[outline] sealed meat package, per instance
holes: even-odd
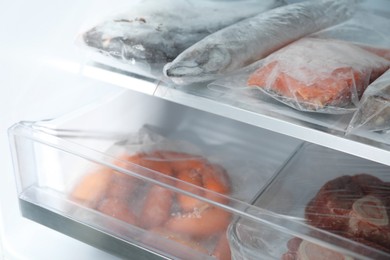
[[[83,33],[82,38],[84,44],[104,54],[115,58],[129,65],[149,65],[152,72],[161,73],[164,64],[174,59],[184,50],[211,33],[246,18],[284,4],[284,0],[268,0],[264,1],[246,0],[223,1],[219,0],[188,0],[184,1],[168,0],[142,0],[132,6],[127,11],[108,19]]]
[[[201,82],[210,81],[232,72],[265,57],[274,51],[293,41],[310,34],[340,23],[350,18],[356,10],[356,0],[321,0],[319,1],[305,1],[284,6],[265,12],[231,25],[208,36],[184,51],[170,63],[164,67],[164,74],[172,81],[176,84],[188,84],[196,82]]]
[[[390,67],[390,61],[350,43],[336,40],[309,38],[301,39],[277,51],[258,63],[257,69],[248,76],[247,86],[258,88],[274,98],[298,110],[336,114],[347,113],[355,110],[359,100],[366,87]]]
[[[345,175],[332,180],[324,184],[317,194],[309,203],[306,208],[305,213],[306,218],[309,224],[319,228],[339,234],[348,238],[370,246],[390,253],[390,223],[389,219],[390,213],[390,183],[381,180],[369,174],[357,174],[355,175]]]
[[[390,259],[390,183],[389,166],[381,164],[327,148],[311,144],[305,144],[282,168],[269,185],[260,191],[258,196],[254,202],[253,206],[275,213],[274,219],[280,218],[284,233],[273,230],[268,226],[243,218],[238,220],[230,225],[229,230],[232,253],[238,259],[272,259],[295,260],[304,259],[315,260],[320,257],[325,260],[342,259]]]
[[[390,130],[390,70],[389,70],[370,85],[368,87],[364,93],[362,97],[357,110],[354,114],[348,127],[348,132],[351,133],[357,129],[361,129],[367,131],[376,131],[381,132]]]

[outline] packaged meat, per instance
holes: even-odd
[[[309,224],[319,228],[327,230],[352,239],[356,238],[360,242],[367,241],[369,246],[381,249],[390,253],[390,224],[389,220],[390,212],[390,182],[384,182],[378,178],[367,174],[358,174],[353,176],[345,175],[334,179],[328,182],[322,187],[314,198],[308,204],[305,211],[305,218]]]
[[[349,124],[347,132],[352,133],[357,130],[384,132],[390,130],[390,70],[389,70],[367,87],[361,99],[357,110],[354,114]]]
[[[322,0],[318,1],[306,1],[277,8],[247,19],[213,33],[184,51],[170,63],[164,67],[164,74],[176,84],[187,84],[195,82],[201,82],[213,80],[225,74],[243,67],[251,63],[263,58],[272,52],[295,40],[307,35],[342,22],[351,17],[355,10],[356,5],[354,0]]]
[[[232,254],[237,254],[242,259],[257,259],[253,256],[263,255],[286,260],[315,259],[320,255],[325,259],[390,259],[390,235],[389,231],[390,197],[390,182],[389,167],[370,161],[340,152],[310,144],[305,144],[277,174],[268,186],[261,190],[254,202],[254,206],[274,212],[274,219],[287,218],[282,222],[287,234],[276,233],[270,227],[249,221],[243,218],[230,225],[229,229]]]
[[[104,54],[115,58],[129,65],[143,65],[157,75],[162,73],[162,66],[173,59],[184,50],[211,33],[246,18],[284,4],[284,0],[268,0],[264,1],[248,0],[235,0],[231,1],[209,0],[194,1],[190,0],[185,1],[165,0],[142,0],[129,7],[129,10],[108,19],[83,33],[82,37],[84,44]]]
[[[243,74],[247,75],[247,86],[258,88],[268,95],[281,102],[301,111],[306,111],[336,114],[348,113],[355,110],[360,97],[367,86],[390,67],[390,61],[349,43],[335,40],[311,38],[307,37],[299,40],[283,48],[264,59],[248,67]],[[212,84],[221,84],[217,82]]]

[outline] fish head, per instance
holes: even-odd
[[[231,62],[231,55],[227,49],[217,44],[209,44],[206,46],[201,47],[197,46],[193,46],[186,50],[181,54],[172,62],[167,64],[164,68],[164,74],[178,84],[200,82],[212,80],[223,74]]]
[[[169,54],[170,50],[161,44],[162,40],[162,37],[159,25],[151,23],[150,24],[146,18],[138,18],[134,19],[125,19],[111,20],[96,26],[83,34],[83,40],[87,46],[89,46],[107,55],[127,61],[145,61],[149,63],[165,63],[174,59]]]

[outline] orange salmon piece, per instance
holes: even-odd
[[[390,61],[375,54],[376,53],[384,55],[388,53],[381,50],[368,51],[353,44],[341,41],[310,38],[303,38],[283,48],[264,59],[263,65],[251,74],[247,80],[247,85],[251,87],[255,86],[263,89],[277,99],[287,100],[286,104],[290,104],[295,108],[301,108],[297,103],[310,110],[321,109],[325,107],[342,107],[349,106],[360,98],[366,87],[383,73],[390,67]]]

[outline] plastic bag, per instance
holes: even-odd
[[[347,133],[350,133],[357,129],[361,129],[369,131],[378,131],[378,132],[390,130],[390,70],[389,70],[370,85],[364,93],[359,104],[358,109],[354,114],[348,127]]]
[[[111,56],[130,65],[135,65],[158,75],[162,73],[162,66],[173,59],[184,50],[206,36],[224,27],[267,10],[284,4],[283,0],[268,0],[264,1],[250,0],[235,0],[231,1],[215,0],[188,0],[184,1],[170,0],[143,0],[134,5],[127,11],[103,22],[83,33],[82,38],[84,44],[97,50],[106,55]]]
[[[144,230],[144,236],[136,238],[147,244],[174,256],[177,249],[166,243],[161,243],[161,238],[176,243],[207,256],[212,255],[218,259],[231,255],[225,233],[232,216],[230,212],[205,201],[178,192],[174,189],[180,189],[204,198],[209,201],[225,204],[229,203],[228,197],[232,189],[228,173],[222,166],[205,158],[202,151],[196,146],[186,142],[170,140],[158,134],[150,127],[145,127],[136,134],[130,135],[128,139],[111,147],[106,153],[116,158],[113,162],[116,166],[138,174],[138,177],[103,167],[96,169],[91,173],[84,176],[76,183],[70,194],[72,200],[109,217],[112,217],[116,220]]]
[[[291,222],[285,221],[283,227],[286,232],[278,232],[268,225],[243,218],[232,224],[228,230],[233,255],[238,255],[237,259],[317,259],[322,256],[326,259],[352,259],[347,257],[343,258],[340,253],[355,259],[389,259],[390,253],[390,178],[388,166],[327,148],[311,144],[305,144],[283,167],[256,199],[253,203],[255,207],[264,209],[275,213],[277,219],[279,215],[289,218]],[[305,225],[298,226],[293,223],[298,221]]]
[[[336,39],[350,42],[358,45],[367,50],[375,53],[380,56],[390,60],[390,6],[387,10],[383,10],[383,14],[381,15],[372,12],[374,10],[366,10],[368,7],[361,7],[360,11],[356,12],[352,18],[345,22],[313,34],[311,36],[325,39]]]
[[[186,84],[213,80],[225,74],[246,66],[251,63],[263,58],[267,55],[293,41],[310,34],[342,22],[350,18],[354,12],[356,6],[354,0],[323,0],[319,1],[306,1],[277,8],[232,25],[210,35],[187,49],[176,58],[172,63],[168,63],[164,68],[164,74],[176,84]]]
[[[390,67],[390,61],[376,55],[350,43],[329,39],[323,39],[307,37],[299,40],[275,52],[264,59],[248,67],[239,73],[213,83],[211,84],[233,88],[237,87],[246,88],[255,87],[276,99],[298,110],[334,114],[350,113],[355,109],[360,97],[368,84],[374,80]]]

